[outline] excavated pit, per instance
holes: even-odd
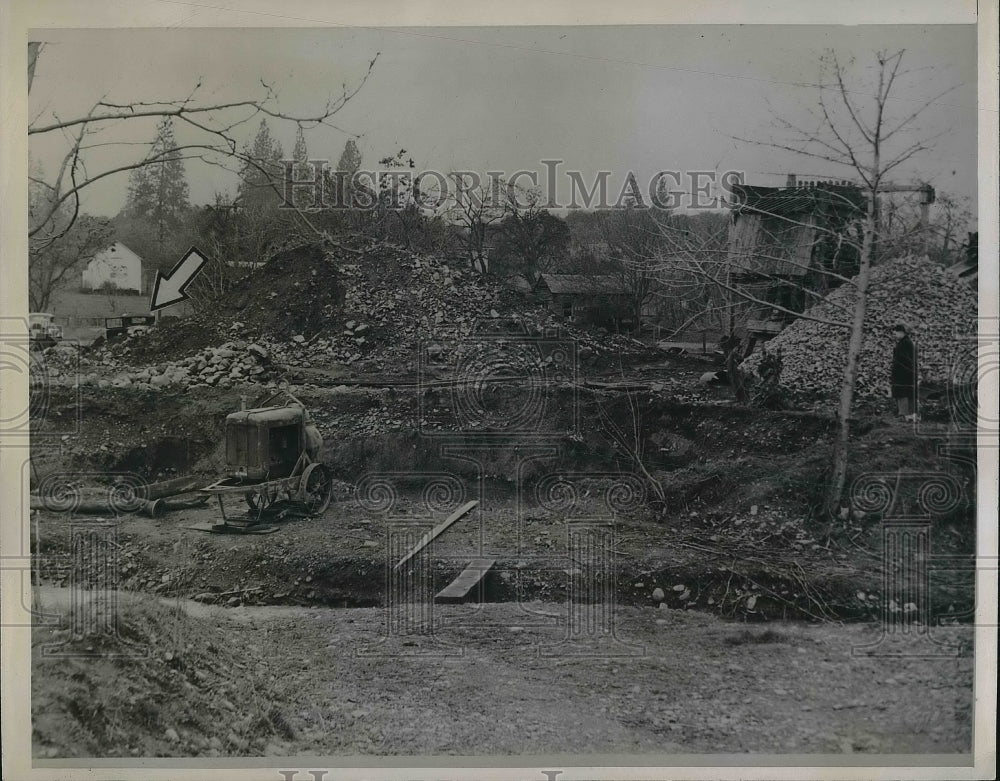
[[[619,395],[583,402],[580,429],[571,436],[545,440],[554,449],[548,459],[525,460],[517,448],[488,437],[474,457],[438,448],[438,441],[414,429],[352,434],[328,432],[322,458],[335,476],[335,500],[323,518],[290,522],[266,537],[205,535],[186,529],[186,523],[220,520],[213,505],[160,518],[123,517],[117,521],[121,589],[223,604],[300,605],[332,607],[385,607],[387,586],[385,518],[357,506],[355,488],[372,472],[393,473],[399,478],[400,518],[441,520],[443,513],[427,513],[418,483],[429,474],[448,474],[464,498],[481,498],[489,513],[482,539],[460,522],[431,547],[421,599],[427,599],[450,583],[475,556],[486,555],[498,561],[468,599],[483,602],[588,601],[594,593],[621,606],[655,606],[660,603],[672,609],[701,610],[740,620],[861,620],[881,617],[880,530],[877,521],[863,520],[836,544],[821,546],[808,508],[827,462],[832,420],[821,415],[680,404],[651,395],[628,399]],[[127,472],[152,481],[194,473],[207,484],[221,475],[224,465],[221,426],[236,399],[204,395],[154,397],[119,390],[84,399],[84,426],[57,449],[38,449],[33,484],[55,471]],[[613,578],[606,573],[581,587],[566,549],[567,522],[594,514],[590,505],[565,513],[537,510],[537,488],[554,475],[635,473],[634,463],[599,430],[599,413],[622,419],[639,402],[646,466],[667,492],[665,506],[649,500],[617,518]],[[858,427],[855,469],[894,470],[903,459],[913,468],[941,466],[937,440],[890,428],[874,419]],[[67,585],[72,523],[63,515],[39,513],[40,577],[53,585]],[[971,568],[959,566],[951,573],[931,573],[932,614],[968,621],[974,604]],[[933,522],[935,552],[972,559],[974,501]],[[338,414],[357,415],[360,396],[326,396],[316,390],[303,394],[322,427],[336,425]],[[73,397],[55,393],[49,423],[69,414]],[[600,498],[605,486],[595,485],[580,494]],[[956,467],[959,477],[968,482],[972,467]],[[527,537],[518,538],[518,511]],[[365,396],[365,409],[377,410]]]

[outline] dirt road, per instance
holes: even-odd
[[[623,607],[614,615],[615,635],[567,639],[564,604],[540,602],[434,606],[435,632],[386,637],[386,613],[378,608],[218,607],[123,593],[119,612],[126,639],[137,649],[148,643],[148,657],[131,660],[94,655],[112,645],[67,658],[42,658],[39,648],[66,635],[53,629],[37,628],[33,696],[35,748],[38,756],[206,756],[251,755],[561,754],[720,752],[878,753],[967,752],[971,746],[972,658],[966,650],[948,658],[889,658],[851,653],[881,637],[878,626],[771,622],[766,626],[727,622],[701,612]],[[68,591],[46,588],[42,596],[48,610],[67,608]],[[949,643],[969,642],[970,628],[937,629]]]

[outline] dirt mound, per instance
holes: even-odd
[[[947,384],[963,344],[962,339],[977,334],[977,296],[973,290],[943,267],[928,260],[910,257],[899,259],[872,269],[856,392],[859,398],[885,397],[888,393],[891,356],[895,341],[892,335],[893,324],[906,323],[917,348],[921,383]],[[849,329],[812,320],[800,319],[767,344],[768,351],[781,349],[783,362],[781,384],[792,390],[832,399],[838,393],[847,354]],[[846,283],[805,314],[812,317],[843,322],[850,322],[855,300],[855,286]],[[763,354],[758,350],[742,364],[741,369],[755,374]]]
[[[308,338],[322,332],[329,332],[339,325],[339,316],[344,297],[344,289],[338,271],[339,259],[324,250],[322,244],[309,244],[275,254],[258,272],[242,279],[227,297],[226,315],[230,318],[251,324],[262,333],[278,338],[285,338],[299,334]]]
[[[147,333],[117,340],[96,351],[94,356],[133,365],[173,360],[190,355],[194,351],[218,345],[231,336],[234,324],[244,333],[259,333],[282,340],[299,333],[309,337],[322,332],[336,332],[339,328],[344,289],[338,273],[338,259],[319,244],[310,244],[282,251],[270,258],[258,271],[239,280],[213,309],[196,313],[185,318],[165,318]]]
[[[238,636],[219,623],[194,619],[178,605],[169,607],[152,598],[123,595],[122,614],[118,616],[118,636],[93,635],[75,638],[66,630],[41,627],[34,632],[32,690],[34,751],[41,757],[118,756],[181,756],[260,755],[270,743],[294,738],[283,713],[276,707],[268,661],[253,638]]]
[[[188,318],[165,318],[154,328],[142,335],[118,339],[92,352],[89,357],[85,352],[79,364],[84,365],[91,359],[100,361],[107,357],[110,362],[122,361],[137,365],[175,359],[200,349],[217,344],[222,340],[224,332],[219,318],[198,317],[193,316]]]

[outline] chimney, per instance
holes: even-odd
[[[797,176],[793,173],[788,173],[786,181],[786,187],[791,188],[795,188],[797,185]]]

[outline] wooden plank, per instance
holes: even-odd
[[[586,388],[595,389],[625,391],[630,390],[645,390],[649,388],[651,382],[632,381],[634,382],[609,382],[585,379],[582,384]]]
[[[425,535],[417,545],[409,552],[395,565],[394,569],[398,569],[402,566],[456,521],[478,505],[478,500],[472,500],[456,510],[441,523]]]
[[[471,589],[478,584],[495,563],[496,559],[476,559],[471,562],[459,575],[456,579],[436,595],[436,600],[444,602],[455,602],[463,600]]]

